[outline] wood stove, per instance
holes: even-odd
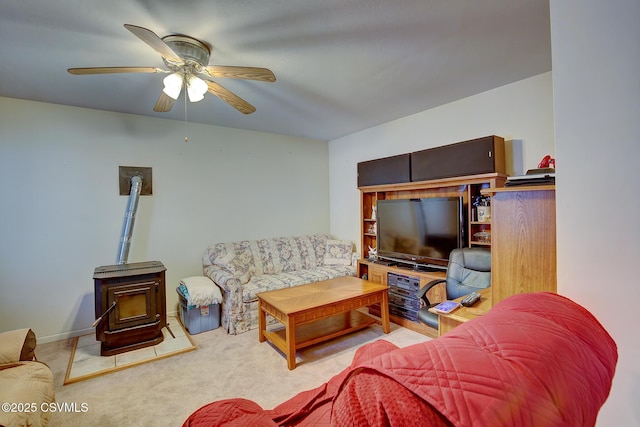
[[[95,268],[94,274],[96,326],[96,339],[101,342],[101,356],[108,356],[157,344],[163,341],[162,327],[168,327],[166,320],[166,310],[165,267],[159,260],[146,262],[103,266]]]

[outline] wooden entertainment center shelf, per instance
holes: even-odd
[[[411,294],[415,295],[418,290],[432,280],[445,278],[445,272],[431,272],[419,271],[408,268],[379,264],[373,261],[363,259],[358,261],[357,271],[360,278],[366,277],[370,281],[382,284],[389,286],[389,298],[390,306],[389,318],[391,322],[433,338],[438,337],[438,331],[416,320],[412,320],[397,314],[393,312],[396,300],[400,298],[395,295],[402,294],[406,296]],[[444,284],[439,284],[431,289],[427,294],[430,301],[439,302],[445,299],[445,295]],[[396,283],[393,283],[398,279],[403,279],[407,282],[414,278],[414,289],[408,290],[407,287],[398,289]],[[380,317],[379,309],[374,308],[370,308],[369,313]],[[390,273],[392,280],[389,280]]]
[[[476,214],[473,205],[474,199],[482,194],[483,190],[503,187],[506,180],[506,175],[501,173],[490,173],[484,174],[416,182],[359,187],[361,194],[361,247],[363,258],[369,258],[369,247],[376,248],[377,242],[376,237],[376,219],[373,215],[373,208],[379,200],[404,199],[410,199],[432,197],[462,197],[467,233],[466,239],[468,246],[476,246],[491,247],[490,243],[474,239],[474,234],[484,231],[490,233],[491,229],[491,221],[481,222],[476,221]]]

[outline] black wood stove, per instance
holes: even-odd
[[[160,261],[103,266],[95,268],[94,275],[96,326],[96,339],[101,342],[101,355],[108,356],[157,344],[163,341],[162,328],[167,327],[166,312],[165,267]]]
[[[164,338],[162,330],[165,326],[173,337],[166,320],[165,267],[160,261],[152,261],[127,264],[129,248],[140,194],[151,194],[149,189],[143,193],[143,176],[147,175],[147,184],[150,189],[150,168],[121,167],[120,166],[120,181],[130,178],[130,193],[122,231],[117,264],[98,267],[94,270],[95,308],[96,321],[91,325],[96,328],[96,339],[101,342],[101,355],[108,356],[161,343]]]

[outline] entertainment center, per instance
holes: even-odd
[[[419,162],[413,161],[413,153],[358,164],[360,197],[361,249],[363,258],[358,262],[357,275],[389,286],[389,313],[392,322],[432,337],[437,337],[437,331],[417,321],[415,313],[420,305],[415,293],[431,280],[445,278],[449,251],[455,247],[482,247],[492,251],[491,305],[515,293],[543,291],[556,292],[555,203],[555,189],[554,185],[536,186],[504,187],[506,176],[504,164],[504,139],[493,136],[432,149],[439,163],[461,163],[454,170],[472,172],[462,176],[444,176],[447,171],[436,167],[432,171],[423,169],[425,164],[433,165],[434,161],[428,161],[430,150],[418,152]],[[491,197],[491,216],[480,220],[473,202],[482,197]],[[431,289],[427,295],[431,302],[445,300],[444,284]],[[438,178],[412,182],[412,177],[429,178],[434,173]],[[369,311],[376,316],[375,307]],[[436,200],[441,206],[432,206]],[[482,157],[475,163],[474,157]]]
[[[420,304],[415,295],[417,290],[432,280],[445,278],[447,262],[431,258],[424,269],[416,268],[417,261],[405,259],[389,263],[380,263],[369,258],[369,247],[377,249],[377,225],[379,213],[372,219],[373,208],[379,201],[400,200],[413,200],[433,198],[450,198],[459,199],[461,204],[463,245],[491,248],[491,243],[474,240],[473,235],[482,230],[489,232],[492,226],[491,221],[479,222],[475,220],[472,202],[482,191],[503,186],[507,176],[503,173],[491,173],[479,175],[436,179],[427,181],[360,187],[361,197],[361,245],[363,257],[358,264],[358,276],[367,275],[368,280],[389,285],[389,304],[390,318],[392,322],[433,337],[437,336],[437,331],[417,321],[414,314]],[[444,286],[435,286],[427,295],[430,301],[442,301],[445,297]],[[397,286],[397,276],[401,277],[404,284],[411,282],[416,292]],[[376,311],[372,308],[371,313],[375,315]],[[408,307],[415,307],[414,311]]]

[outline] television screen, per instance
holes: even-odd
[[[379,257],[399,261],[409,261],[416,264],[446,266],[451,250],[464,246],[462,202],[461,197],[438,197],[434,198],[385,200],[377,201],[377,249]]]

